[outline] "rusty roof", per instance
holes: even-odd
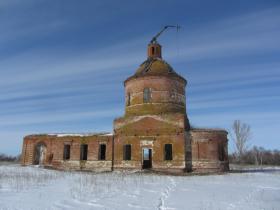
[[[164,76],[175,77],[179,78],[185,82],[187,82],[185,78],[184,78],[175,72],[175,71],[167,62],[160,58],[149,58],[143,62],[136,71],[134,75],[128,78],[125,82],[131,79],[136,78],[147,76]]]

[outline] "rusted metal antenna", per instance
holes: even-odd
[[[176,25],[166,25],[163,29],[154,36],[150,42],[151,43],[157,43],[157,39],[166,29],[171,28],[176,28],[177,30],[177,32],[180,28],[180,26],[178,25],[174,26]]]

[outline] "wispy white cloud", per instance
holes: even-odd
[[[50,51],[46,52],[40,52],[32,51],[26,54],[20,55],[0,62],[0,65],[5,71],[1,80],[0,86],[7,86],[17,84],[35,82],[37,83],[43,80],[54,79],[58,79],[70,76],[74,78],[78,75],[80,75],[91,72],[91,73],[100,72],[115,72],[120,70],[125,67],[132,66],[138,63],[142,56],[137,52],[129,51],[124,54],[118,54],[118,49],[113,49],[110,47],[106,50],[102,48],[101,52],[95,50],[91,53],[76,55],[71,55],[67,54],[58,56],[55,52]],[[7,82],[7,78],[13,78]]]
[[[137,66],[139,62],[144,56],[139,49],[144,48],[140,44],[144,43],[143,39],[139,39],[125,42],[112,47],[105,47],[105,49],[100,49],[84,54],[70,54],[64,51],[57,57],[56,49],[45,51],[39,50],[31,51],[21,55],[0,62],[0,66],[8,72],[6,77],[10,77],[13,73],[13,80],[6,83],[5,76],[0,83],[4,85],[8,83],[12,85],[16,83],[28,83],[33,81],[37,81],[49,79],[58,79],[62,77],[69,76],[75,77],[75,74],[81,74],[89,72],[104,71],[113,72],[117,69],[122,69],[129,66]],[[273,34],[273,38],[280,35],[280,30],[272,31],[268,31],[264,34],[253,34],[261,25],[267,23],[272,17],[275,22],[280,20],[280,16],[276,13],[280,10],[275,9],[268,12],[261,12],[251,15],[243,16],[229,21],[225,21],[212,28],[207,27],[204,32],[198,30],[195,34],[194,32],[186,36],[186,41],[181,48],[181,52],[179,56],[171,53],[166,53],[172,62],[179,61],[189,61],[193,59],[201,59],[224,56],[232,56],[232,51],[235,54],[241,55],[247,51],[253,53],[259,52],[262,53],[267,49],[279,49],[280,42],[274,41],[277,39],[271,39],[271,34]],[[215,36],[205,32],[210,29],[215,32]],[[245,32],[241,29],[246,25],[246,36],[242,36]],[[227,32],[232,35],[230,37],[226,36]],[[214,76],[219,79],[219,75]],[[226,31],[230,29],[231,33]],[[271,16],[267,17],[268,13]],[[263,24],[258,24],[260,22]]]
[[[169,51],[168,56],[175,61],[187,61],[200,60],[214,58],[220,58],[253,54],[262,54],[268,51],[279,51],[280,43],[278,38],[280,35],[280,30],[278,26],[280,23],[280,7],[256,12],[227,19],[214,23],[193,31],[186,31],[180,36],[184,36],[184,40],[180,42],[179,52]]]
[[[49,123],[53,122],[56,123],[68,121],[72,121],[86,119],[90,119],[88,118],[95,119],[107,117],[112,117],[117,116],[121,114],[120,108],[115,108],[113,109],[106,109],[102,110],[100,109],[96,111],[74,112],[76,113],[63,112],[65,113],[61,112],[55,113],[57,112],[49,113],[48,115],[36,114],[27,113],[25,114],[18,114],[15,116],[1,117],[0,126],[8,126],[25,125],[32,124]]]
[[[259,55],[264,56],[272,52],[274,56],[279,52],[280,46],[279,38],[280,8],[276,8],[234,17],[215,22],[209,23],[191,31],[186,30],[179,34],[179,48],[175,50],[175,42],[163,36],[159,41],[163,43],[172,43],[163,46],[163,53],[165,60],[182,68],[175,69],[189,80],[187,88],[187,103],[191,122],[197,125],[206,126],[223,127],[230,124],[234,119],[240,119],[250,122],[258,128],[263,121],[267,124],[278,123],[280,118],[278,111],[263,109],[262,113],[245,110],[241,108],[250,106],[259,108],[263,102],[279,101],[277,82],[280,80],[280,62],[268,59],[264,61],[257,58],[247,62],[233,64],[231,60],[236,58],[243,59],[249,56]],[[0,131],[16,126],[24,128],[28,125],[79,121],[85,119],[102,119],[102,117],[116,117],[122,114],[124,107],[108,101],[124,101],[120,97],[123,86],[122,81],[131,74],[145,58],[147,40],[149,39],[147,34],[141,34],[141,36],[117,42],[105,44],[101,47],[84,50],[66,49],[60,46],[39,46],[27,48],[15,54],[0,55]],[[70,23],[60,18],[52,18],[50,21],[44,19],[44,24],[29,24],[21,26],[22,22],[29,22],[13,19],[1,26],[0,43],[10,44],[11,40],[22,40],[29,36],[35,37],[47,33],[54,33],[68,27],[72,27]],[[108,108],[97,105],[101,101],[108,102]],[[0,8],[13,6],[1,2]],[[208,63],[211,59],[215,60],[215,67]],[[212,108],[221,108],[221,110],[210,112]],[[37,130],[35,125],[32,130]],[[120,91],[119,95],[114,92]]]
[[[226,99],[218,99],[218,100],[214,98],[210,99],[194,100],[189,102],[189,109],[193,110],[197,110],[213,108],[230,108],[246,106],[250,105],[253,106],[256,104],[262,104],[266,102],[272,102],[270,103],[280,102],[280,98],[279,94],[274,96],[265,96],[259,97],[259,96],[230,99],[224,98]]]

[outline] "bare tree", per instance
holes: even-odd
[[[251,137],[251,130],[249,125],[245,123],[243,123],[239,120],[235,120],[232,126],[233,134],[232,132],[232,136],[234,143],[236,152],[236,156],[240,162],[242,159],[249,146],[248,142]]]
[[[256,166],[257,165],[261,165],[262,167],[263,161],[263,156],[265,149],[261,147],[254,146],[252,149],[252,153],[254,157],[255,161]]]

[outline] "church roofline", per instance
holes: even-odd
[[[228,134],[228,131],[224,130],[226,129],[216,128],[191,128],[190,131],[193,132],[211,132],[224,133]]]
[[[124,85],[126,85],[126,83],[132,80],[139,79],[143,78],[154,77],[156,78],[163,77],[171,79],[177,79],[184,82],[186,86],[187,82],[187,80],[181,76],[177,74],[178,75],[154,75],[148,74],[150,75],[141,75],[139,76],[133,75],[129,77],[124,81]]]
[[[47,133],[37,134],[33,134],[25,136],[26,137],[45,136],[62,137],[80,137],[97,136],[113,136],[113,133],[107,132],[99,132],[97,133]]]

